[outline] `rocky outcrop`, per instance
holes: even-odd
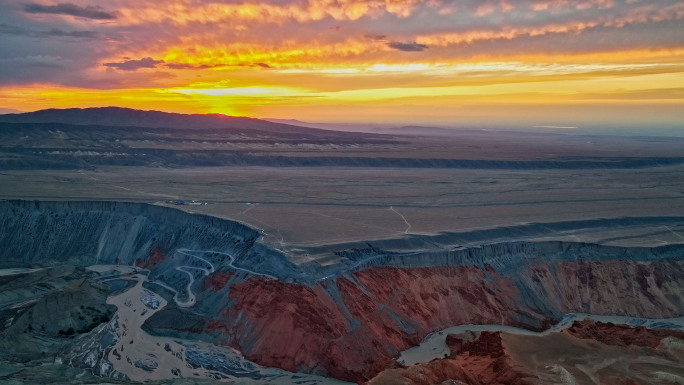
[[[115,346],[117,339],[118,318],[114,318],[109,322],[98,326],[92,333],[80,336],[75,340],[65,345],[59,353],[57,360],[75,367],[89,370],[95,375],[103,377],[110,377],[120,379],[127,379],[126,375],[115,370],[112,364],[108,359],[109,352],[113,349],[116,351]]]
[[[446,341],[450,349],[450,355],[404,368],[388,368],[372,379],[368,384],[381,385],[465,384],[470,385],[502,384],[521,384],[594,383],[596,378],[600,378],[602,384],[670,384],[676,382],[684,372],[681,367],[684,362],[684,333],[671,330],[638,328],[584,320],[562,331],[543,335],[516,335],[503,332],[471,332],[447,336]]]
[[[0,340],[19,346],[18,340],[28,332],[35,330],[48,337],[59,337],[64,338],[79,333],[88,332],[100,324],[110,320],[116,308],[105,303],[109,290],[105,284],[90,281],[88,272],[81,268],[63,267],[42,271],[38,274],[22,274],[10,276],[0,276],[0,326]]]
[[[532,385],[528,379],[530,374],[517,369],[503,346],[500,332],[483,332],[473,341],[468,341],[453,335],[447,336],[456,349],[451,349],[451,355],[442,359],[437,359],[425,364],[419,364],[403,369],[392,369],[384,371],[368,383],[374,385],[419,385],[442,384],[495,385]]]
[[[598,341],[607,345],[621,346],[625,347],[636,346],[655,348],[659,346],[664,338],[671,337],[684,341],[684,332],[662,329],[648,329],[644,327],[639,327],[633,328],[626,325],[617,325],[609,322],[605,323],[588,320],[582,321],[575,321],[572,326],[562,331],[578,338]]]

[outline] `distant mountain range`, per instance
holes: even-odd
[[[410,125],[398,127],[385,124],[367,124],[345,123],[315,123],[291,119],[274,119],[268,118],[264,120],[271,122],[328,130],[374,133],[374,134],[395,135],[422,136],[451,136],[459,134],[459,130],[428,126]]]
[[[324,130],[288,124],[278,123],[252,118],[228,116],[220,114],[188,114],[170,113],[158,111],[146,111],[126,108],[112,107],[95,108],[49,109],[25,113],[0,115],[0,122],[11,123],[55,123],[79,125],[118,126],[181,129],[246,129],[271,133],[288,134],[314,134],[325,135],[329,133]]]
[[[463,134],[463,130],[459,130],[428,126],[410,125],[398,127],[376,124],[330,123],[314,123],[291,119],[261,119],[230,116],[219,114],[183,114],[115,107],[98,107],[96,108],[46,109],[33,112],[21,113],[0,114],[0,123],[64,124],[77,125],[129,127],[163,128],[178,129],[227,129],[233,132],[245,131],[275,134],[297,134],[321,136],[332,135],[347,135],[355,133],[408,136],[451,136]]]
[[[460,132],[458,130],[436,127],[422,126],[411,125],[407,126],[386,128],[375,128],[369,132],[380,134],[404,135],[417,136],[451,136],[456,135]]]
[[[351,132],[372,132],[377,129],[382,128],[380,129],[390,128],[391,126],[386,124],[366,123],[337,123],[315,122],[310,122],[293,119],[264,118],[264,120],[275,123],[287,124],[305,127],[329,130]]]
[[[4,108],[0,108],[0,115],[3,114],[13,114],[22,113],[23,111],[12,109]]]

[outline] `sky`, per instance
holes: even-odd
[[[684,127],[684,1],[606,0],[261,0],[28,0],[0,0],[0,109],[26,111],[50,108],[116,106],[187,113],[220,113],[243,116],[294,119],[317,122],[372,122],[397,124],[470,125],[520,125],[557,127],[612,126]]]

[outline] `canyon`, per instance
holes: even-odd
[[[101,303],[102,322],[87,332],[82,325],[70,326],[78,338],[56,353],[62,363],[70,360],[99,374],[109,375],[123,371],[102,371],[103,361],[84,359],[83,345],[110,356],[115,345],[112,335],[121,334],[122,307],[103,304],[117,292],[133,292],[130,285],[149,292],[137,315],[148,309],[135,333],[175,341],[190,341],[229,350],[250,364],[359,383],[382,382],[382,376],[404,366],[396,360],[402,352],[420,343],[427,335],[455,325],[505,325],[533,331],[547,330],[569,313],[672,319],[684,315],[684,245],[676,244],[652,247],[618,247],[579,242],[539,240],[488,242],[471,234],[443,234],[431,249],[429,245],[436,238],[413,236],[411,252],[404,239],[331,246],[328,257],[303,262],[260,241],[260,232],[233,221],[148,204],[117,202],[54,202],[17,200],[0,202],[0,269],[31,269],[12,273],[25,277],[55,276],[50,282],[64,282],[49,288],[34,284],[28,296],[17,288],[5,289],[0,322],[6,326],[2,336],[4,343],[16,339],[17,330],[35,329],[43,336],[60,337],[56,330],[41,330],[40,320],[46,296],[65,295],[74,281],[87,288],[88,303]],[[152,357],[146,366],[141,358],[138,372],[155,373],[146,379],[177,376]],[[634,226],[680,226],[684,219],[675,217],[632,219]],[[648,347],[654,349],[662,338],[681,339],[672,327]],[[72,298],[73,294],[63,301],[77,313],[84,300]],[[515,369],[510,374],[522,380],[534,374]],[[115,266],[99,272],[78,270],[92,266]],[[447,247],[448,242],[471,237],[466,248],[460,242]],[[569,329],[562,337],[588,338]],[[597,224],[577,223],[563,225],[577,229]],[[530,239],[541,235],[528,227]],[[68,272],[57,273],[65,265],[74,266]],[[224,378],[241,377],[233,372],[223,374]],[[452,365],[438,360],[427,365]],[[225,352],[204,357],[227,357]],[[259,381],[268,379],[249,371]],[[115,289],[103,287],[119,281]],[[492,338],[484,332],[479,338]]]

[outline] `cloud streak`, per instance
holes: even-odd
[[[439,46],[444,46],[466,44],[471,44],[478,41],[497,40],[511,40],[521,37],[534,37],[554,34],[569,35],[577,35],[588,29],[599,27],[622,28],[628,25],[679,19],[684,18],[684,1],[665,7],[640,7],[620,16],[609,15],[586,20],[571,20],[563,22],[553,22],[541,25],[527,26],[504,26],[492,28],[476,28],[457,32],[437,33],[418,36],[415,40],[421,43]]]
[[[87,6],[83,7],[72,3],[61,3],[54,5],[43,5],[34,3],[30,3],[24,7],[24,11],[31,14],[46,14],[65,15],[89,19],[100,20],[111,20],[116,19],[116,15],[105,11],[101,8],[97,6]]]
[[[42,30],[33,30],[7,24],[0,24],[0,34],[8,35],[32,37],[39,38],[56,37],[60,37],[82,39],[96,39],[100,37],[99,33],[95,31],[82,30],[66,31],[61,29],[55,28],[48,30],[40,31]]]
[[[122,62],[116,62],[104,63],[103,65],[107,67],[116,69],[124,71],[135,71],[141,69],[152,68],[156,68],[160,64],[164,63],[164,60],[156,60],[150,57],[146,57],[141,59],[135,60],[126,60]]]
[[[416,42],[409,43],[395,42],[389,42],[387,46],[395,50],[407,52],[419,52],[423,51],[428,48],[428,45],[416,43]]]

